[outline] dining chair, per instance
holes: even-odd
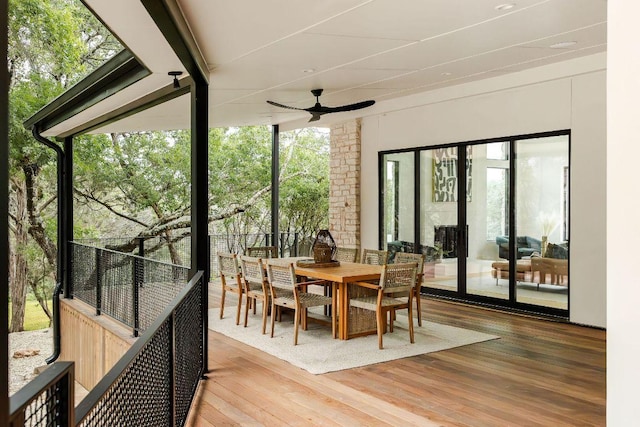
[[[375,265],[383,265],[387,264],[388,255],[388,251],[384,250],[364,249],[363,250],[361,259],[361,263]]]
[[[262,246],[258,247],[251,247],[246,249],[246,256],[257,257],[263,259],[274,258],[278,258],[278,252],[276,246]]]
[[[357,262],[358,252],[357,248],[353,248],[337,247],[335,254],[335,260],[342,262],[349,262],[353,263]]]
[[[379,349],[383,349],[383,336],[386,326],[386,313],[406,308],[408,311],[408,322],[410,342],[414,344],[414,333],[412,309],[412,304],[413,292],[416,280],[417,264],[413,263],[392,264],[384,265],[378,285],[366,282],[358,282],[359,285],[373,289],[377,291],[375,295],[355,297],[349,300],[350,307],[355,307],[376,312],[376,326],[378,338]],[[402,293],[406,298],[398,298]]]
[[[326,281],[322,280],[316,280],[297,282],[294,266],[291,262],[286,264],[270,261],[267,264],[267,273],[271,297],[271,337],[274,337],[275,319],[276,307],[281,307],[294,309],[294,345],[297,345],[299,324],[302,323],[302,329],[307,330],[307,309],[311,307],[324,306],[335,306],[335,292],[333,292],[331,297],[316,293],[309,292],[309,287],[315,285],[325,286]],[[332,337],[336,339],[336,310],[331,310]]]
[[[226,293],[228,291],[235,293],[238,298],[236,316],[236,325],[239,325],[242,301],[242,297],[244,292],[244,288],[241,277],[237,256],[236,254],[219,252],[217,255],[218,261],[218,269],[220,276],[222,288],[220,311],[220,319],[222,319],[224,312]]]
[[[262,326],[261,330],[262,334],[266,334],[266,325],[270,304],[270,294],[268,282],[264,266],[260,258],[245,256],[240,256],[240,264],[242,272],[242,279],[244,286],[244,291],[246,298],[244,321],[244,327],[247,327],[249,309],[253,307],[253,314],[256,314],[256,306],[259,300],[262,302]]]
[[[401,252],[397,252],[393,263],[404,263],[415,262],[417,265],[416,284],[413,297],[415,298],[418,323],[419,327],[422,327],[421,304],[421,300],[420,295],[423,276],[423,271],[425,259],[425,254],[420,254]],[[392,322],[395,318],[395,313],[393,313]]]

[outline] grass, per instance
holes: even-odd
[[[30,331],[44,329],[49,327],[49,319],[44,312],[37,301],[32,295],[28,295],[25,307],[24,327],[24,331]],[[9,304],[9,315],[11,319],[11,307]],[[51,300],[49,300],[48,305],[51,311]]]

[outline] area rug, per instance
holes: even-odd
[[[346,341],[331,338],[330,327],[310,322],[307,331],[299,329],[298,346],[293,346],[293,323],[289,316],[281,322],[276,322],[274,338],[270,338],[270,319],[268,319],[266,335],[261,334],[261,315],[250,316],[248,326],[235,325],[235,313],[225,314],[225,319],[219,319],[219,309],[209,309],[209,329],[215,331],[286,361],[313,374],[320,374],[347,369],[454,348],[500,338],[496,336],[423,320],[423,326],[419,328],[414,320],[415,344],[410,344],[409,339],[407,317],[398,315],[394,325],[394,332],[385,334],[383,338],[384,350],[378,350],[377,335],[354,338]]]

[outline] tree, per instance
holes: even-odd
[[[56,169],[54,152],[36,141],[23,124],[28,117],[122,48],[115,39],[77,0],[15,0],[10,3],[9,30],[10,116],[10,157],[11,300],[13,315],[11,331],[22,330],[24,303],[28,288],[35,292],[46,312],[46,299],[41,295],[55,278],[56,249]],[[105,235],[163,236],[167,242],[176,242],[190,234],[190,139],[187,131],[112,134],[76,138],[75,150],[77,210],[82,210],[90,220],[77,219],[74,235]],[[269,129],[265,127],[210,129],[210,205],[209,220],[212,232],[224,230],[242,232],[260,231],[268,229],[271,158]],[[283,222],[287,229],[312,229],[322,222],[323,205],[307,203],[328,193],[328,181],[320,176],[327,169],[317,165],[328,160],[318,148],[322,136],[301,131],[283,144],[281,173]],[[172,261],[180,263],[179,254],[170,247]]]
[[[137,248],[137,238],[151,236],[164,236],[169,244],[173,263],[179,262],[177,251],[171,251],[171,244],[190,234],[190,140],[188,131],[168,132],[152,132],[88,137],[76,144],[75,159],[77,173],[76,190],[82,203],[97,205],[129,224],[129,230],[135,230],[133,237],[125,244],[118,245],[116,249],[129,252]],[[209,133],[209,213],[210,229],[212,233],[242,234],[263,232],[269,228],[271,177],[271,135],[267,127],[246,127],[225,129],[211,129]],[[328,144],[326,136],[305,131],[296,133],[284,139],[282,154],[281,181],[286,194],[282,199],[281,209],[287,219],[287,229],[314,229],[327,218],[328,176]],[[320,204],[309,204],[318,199]]]
[[[22,330],[24,306],[28,283],[42,283],[31,271],[55,273],[56,247],[52,238],[55,234],[55,227],[51,227],[56,207],[55,192],[55,157],[51,151],[35,141],[22,124],[41,107],[82,77],[90,67],[94,66],[119,49],[118,43],[82,5],[73,0],[52,0],[45,2],[34,0],[16,0],[9,3],[9,43],[8,50],[10,118],[9,138],[10,142],[10,189],[11,271],[10,290],[12,309],[11,332]],[[36,244],[49,265],[45,270],[29,268],[29,260],[42,258],[26,254]]]

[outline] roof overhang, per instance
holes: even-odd
[[[324,87],[321,104],[333,106],[373,99],[377,104],[364,110],[326,115],[312,125],[325,126],[333,122],[406,108],[404,101],[418,95],[606,51],[606,2],[599,0],[522,0],[508,9],[488,0],[418,2],[406,0],[325,0],[321,2],[293,0],[231,2],[222,0],[84,0],[85,4],[121,41],[127,49],[28,120],[27,126],[37,125],[43,135],[59,137],[88,132],[137,131],[189,128],[191,109],[186,87],[194,78],[209,83],[209,127],[280,124],[283,130],[308,125],[309,113],[270,106],[266,100],[304,108],[316,102],[309,90]],[[182,71],[181,90],[173,92],[168,71]],[[131,70],[116,65],[126,57]]]

